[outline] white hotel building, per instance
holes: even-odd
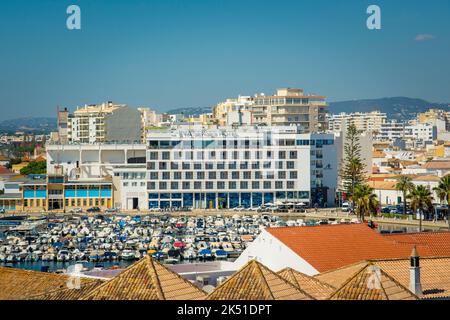
[[[241,207],[252,207],[285,200],[330,206],[334,205],[337,180],[337,153],[335,147],[333,134],[302,134],[299,127],[271,127],[245,126],[235,129],[228,127],[219,127],[215,129],[180,127],[162,131],[149,131],[147,138],[147,187],[149,208],[186,207],[215,209]]]
[[[334,206],[337,178],[337,153],[334,134],[301,133],[301,128],[296,126],[284,127],[243,126],[238,128],[227,127],[207,128],[200,126],[181,125],[163,130],[148,130],[146,144],[117,144],[113,143],[91,144],[66,144],[48,143],[47,148],[47,164],[49,176],[65,177],[66,183],[76,183],[84,185],[75,189],[90,190],[92,185],[100,181],[109,181],[112,191],[107,204],[125,210],[177,207],[216,208],[254,207],[279,201],[300,202],[311,205],[316,204]],[[61,188],[63,196],[59,201],[58,207],[83,206],[89,206],[91,202],[84,191],[73,194]],[[75,197],[75,201],[64,197]]]

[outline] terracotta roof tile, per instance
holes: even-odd
[[[202,299],[207,295],[202,290],[158,262],[147,256],[132,265],[115,277],[101,285],[82,297],[83,300],[189,300]]]
[[[366,263],[358,272],[345,281],[345,283],[330,296],[330,300],[417,300],[418,298],[408,289],[383,270],[383,269],[372,263]]]
[[[58,290],[67,289],[67,284],[71,276],[52,273],[48,273],[12,268],[0,267],[0,300],[23,300],[34,296],[43,295]],[[85,278],[81,278],[81,286],[91,283],[95,280]]]
[[[103,280],[91,280],[93,281],[82,284],[79,289],[70,289],[68,288],[55,290],[42,295],[33,296],[28,299],[30,300],[66,300],[64,301],[73,300],[78,300],[82,297],[89,293],[104,282]]]
[[[410,263],[409,258],[405,259],[397,259],[375,260],[362,262],[320,274],[314,278],[334,286],[342,287],[351,279],[355,278],[359,272],[369,265],[377,266],[387,275],[406,288],[409,288],[410,274]],[[437,299],[450,297],[450,257],[425,257],[420,259],[421,273],[421,282],[423,295],[418,298],[425,299]]]
[[[390,234],[384,235],[385,238],[397,244],[416,245],[418,248],[422,256],[450,256],[450,232],[447,231],[443,232],[431,232],[400,234]]]
[[[216,288],[207,298],[209,300],[314,300],[314,298],[303,290],[299,288],[282,277],[253,259],[221,285]]]
[[[325,299],[335,291],[334,287],[319,280],[315,278],[302,273],[297,271],[290,268],[286,268],[277,273],[281,276],[299,288],[306,292],[312,296],[317,299]]]
[[[396,245],[381,235],[364,224],[339,224],[337,225],[328,225],[305,227],[268,228],[267,231],[282,242],[288,247],[305,260],[317,270],[323,272],[352,264],[361,261],[369,259],[379,259],[409,257],[413,245]]]

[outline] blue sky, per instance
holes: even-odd
[[[435,102],[450,102],[450,0],[415,1],[311,0],[73,0],[1,0],[0,5],[0,119],[28,116],[54,116],[57,105],[70,107],[110,100],[135,106],[150,106],[162,111],[177,107],[208,107],[228,97],[259,92],[272,93],[278,87],[302,87],[306,92],[327,95],[330,101],[398,96],[423,98]],[[382,30],[372,32],[366,28],[366,10],[369,4],[378,4],[382,11]],[[66,8],[71,4],[80,5],[82,12],[82,31],[69,31],[66,27]]]

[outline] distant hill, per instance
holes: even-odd
[[[343,112],[362,112],[379,111],[387,114],[389,119],[404,120],[408,120],[415,117],[419,113],[424,112],[432,108],[440,108],[445,110],[449,110],[449,104],[439,103],[432,103],[424,100],[405,97],[393,97],[389,98],[370,99],[335,102],[329,102],[329,109],[330,113],[335,114]],[[182,114],[195,116],[203,113],[208,113],[212,112],[212,107],[180,108],[167,111],[170,114]]]
[[[212,111],[212,107],[183,107],[185,108],[180,108],[172,109],[168,111],[164,111],[164,113],[171,114],[183,114],[186,116],[197,116],[201,114],[207,113],[211,113]]]
[[[55,118],[43,117],[28,117],[24,118],[14,119],[0,121],[0,132],[6,132],[13,133],[19,131],[23,131],[29,133],[48,133],[56,130],[57,122]]]
[[[355,100],[329,103],[329,112],[335,114],[345,112],[368,112],[377,110],[381,112],[386,113],[389,119],[406,120],[413,118],[419,113],[424,112],[432,108],[440,108],[445,110],[449,110],[449,104],[437,103],[433,103],[420,99],[416,99],[404,97],[393,97],[391,98],[370,99],[362,100]]]

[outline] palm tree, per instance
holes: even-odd
[[[408,196],[411,200],[411,207],[415,213],[418,211],[420,216],[419,225],[419,231],[422,232],[422,215],[425,210],[432,210],[433,205],[432,204],[432,195],[429,189],[422,185],[418,185],[413,188]]]
[[[408,193],[409,192],[414,188],[414,185],[411,178],[407,176],[401,176],[398,181],[396,185],[397,190],[402,192],[403,196],[403,205],[404,209],[403,213],[406,214],[407,210],[407,201],[406,201]]]
[[[369,214],[376,212],[378,207],[379,203],[375,194],[372,192],[375,190],[366,184],[360,184],[355,186],[353,195],[352,196],[352,201],[355,203],[357,212],[361,221],[363,222],[366,213]]]
[[[450,230],[450,175],[446,175],[448,176],[441,178],[441,179],[437,187],[433,189],[436,193],[438,197],[441,202],[446,201],[447,205],[447,217],[449,232]]]

